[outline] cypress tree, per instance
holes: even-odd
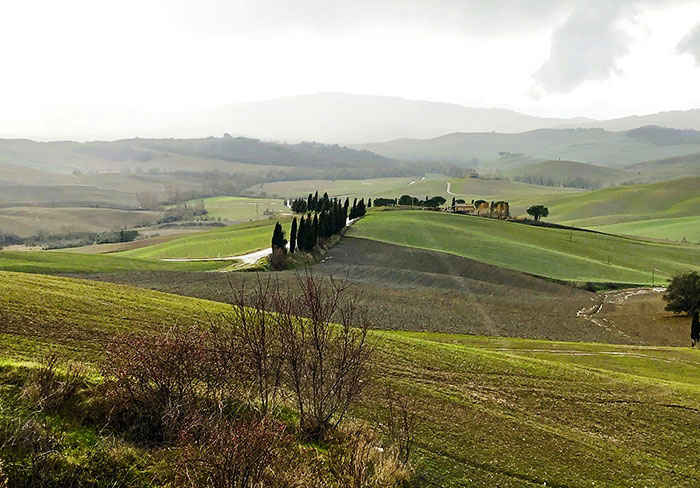
[[[294,253],[295,251],[296,246],[297,242],[297,219],[298,218],[294,217],[292,222],[290,234],[290,253]]]
[[[313,197],[311,193],[309,193],[307,203],[307,211],[312,211],[313,207]]]
[[[367,208],[371,208],[372,206],[372,202],[371,198],[368,198],[368,201]]]
[[[309,253],[313,248],[316,242],[316,237],[313,233],[313,227],[311,214],[310,213],[307,215],[305,229],[304,250]]]
[[[452,199],[452,207],[455,207],[456,203],[456,199],[454,196]]]
[[[285,248],[287,241],[284,234],[281,224],[277,222],[274,229],[272,239],[272,247],[273,251],[278,248]]]
[[[319,210],[319,204],[318,191],[316,191],[313,199],[314,207],[312,208],[312,212],[314,209],[317,213]]]
[[[305,249],[306,227],[304,216],[302,215],[300,219],[297,236],[297,246],[296,246],[299,250],[304,251]]]

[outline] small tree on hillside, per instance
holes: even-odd
[[[297,244],[296,248],[302,251],[306,250],[305,249],[305,244],[306,234],[305,236],[306,228],[306,224],[304,216],[302,216],[299,223],[298,227],[297,236]]]
[[[456,204],[456,199],[454,196],[452,199],[452,206],[453,208]]]
[[[290,253],[294,253],[296,246],[297,242],[297,219],[298,218],[294,217],[292,223],[290,233]]]
[[[683,313],[692,317],[690,335],[692,348],[700,341],[700,273],[693,271],[688,273],[675,276],[670,282],[666,294],[662,297],[667,301],[666,310],[680,314]]]
[[[274,229],[272,239],[272,250],[274,251],[277,249],[284,249],[287,243],[287,239],[285,238],[285,234],[280,223],[277,222]]]
[[[527,213],[534,218],[535,221],[539,221],[543,217],[547,217],[549,214],[549,209],[543,205],[533,205],[527,209]]]

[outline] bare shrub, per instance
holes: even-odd
[[[113,420],[131,426],[131,431],[141,440],[172,440],[179,431],[181,420],[192,411],[208,402],[213,404],[220,396],[229,379],[226,362],[212,346],[209,332],[194,328],[182,329],[174,328],[165,333],[148,336],[133,334],[116,337],[108,345],[102,367],[102,373],[105,379],[103,385],[107,403],[112,410]]]
[[[181,459],[176,468],[176,485],[182,487],[235,488],[289,486],[285,472],[291,468],[288,461],[293,448],[290,438],[285,433],[285,426],[266,417],[260,419],[242,420],[235,423],[220,417],[213,418],[196,418],[181,434],[182,453]]]
[[[232,288],[231,302],[232,312],[224,316],[225,326],[215,332],[217,347],[224,354],[233,353],[233,358],[228,362],[235,366],[236,381],[245,387],[245,393],[250,405],[265,414],[275,409],[282,397],[282,384],[285,355],[280,329],[275,318],[268,311],[278,290],[278,286],[274,289],[270,279],[264,282],[258,278],[252,292],[248,294],[244,281],[237,290]]]
[[[73,363],[67,365],[64,372],[60,372],[60,356],[56,353],[51,353],[42,358],[39,365],[34,371],[22,392],[22,396],[30,401],[38,410],[49,411],[58,410],[75,398],[80,391],[86,386],[86,369],[80,365]]]
[[[420,420],[416,412],[416,403],[415,398],[400,394],[391,390],[387,392],[387,415],[386,422],[381,424],[382,429],[391,442],[399,461],[407,466],[409,462],[415,440],[415,432]]]
[[[346,283],[329,280],[327,286],[308,271],[298,278],[300,292],[296,294],[290,292],[282,293],[277,286],[277,292],[273,294],[273,308],[281,333],[286,356],[284,382],[294,399],[300,418],[300,428],[311,438],[323,438],[329,430],[336,427],[342,421],[350,406],[358,397],[371,377],[370,364],[374,348],[367,338],[368,327],[366,320],[357,320],[361,327],[351,327],[359,311],[358,304],[354,299],[342,300],[348,287]]]
[[[330,472],[340,488],[389,488],[407,485],[413,473],[397,458],[395,451],[386,451],[381,447],[376,433],[363,424],[356,424],[338,433],[337,443],[332,444],[328,451],[328,463]]]

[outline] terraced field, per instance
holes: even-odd
[[[636,284],[651,284],[654,269],[656,284],[678,272],[700,268],[700,249],[695,246],[660,244],[586,232],[537,227],[505,221],[435,212],[402,210],[394,211],[372,212],[352,227],[348,235],[395,244],[451,253],[489,264],[554,279],[578,282],[610,282]]]
[[[372,384],[360,408],[352,415],[370,419],[381,413],[384,386],[391,384],[415,398],[419,416],[414,463],[420,479],[426,485],[449,487],[596,486],[697,486],[700,482],[700,462],[695,454],[700,446],[700,351],[685,349],[554,342],[415,332],[381,332],[372,335],[379,342],[378,357],[383,374]],[[215,316],[226,308],[221,304],[110,284],[18,273],[0,272],[0,348],[4,372],[28,366],[15,361],[31,360],[50,348],[91,365],[100,358],[102,345],[116,331],[161,329],[175,322],[182,324],[207,323],[206,315]],[[99,432],[86,443],[101,443]]]
[[[270,246],[272,233],[276,220],[266,220],[235,225],[182,237],[151,246],[119,252],[114,256],[148,259],[186,258],[210,258],[240,255],[259,250]],[[292,221],[288,218],[280,220],[288,235]]]

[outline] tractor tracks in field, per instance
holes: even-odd
[[[661,292],[665,288],[636,288],[632,289],[603,293],[597,295],[599,301],[591,307],[582,307],[576,314],[577,317],[585,319],[608,332],[617,334],[634,343],[634,339],[626,333],[618,328],[610,319],[600,316],[603,309],[606,304],[622,305],[631,297],[651,293]]]

